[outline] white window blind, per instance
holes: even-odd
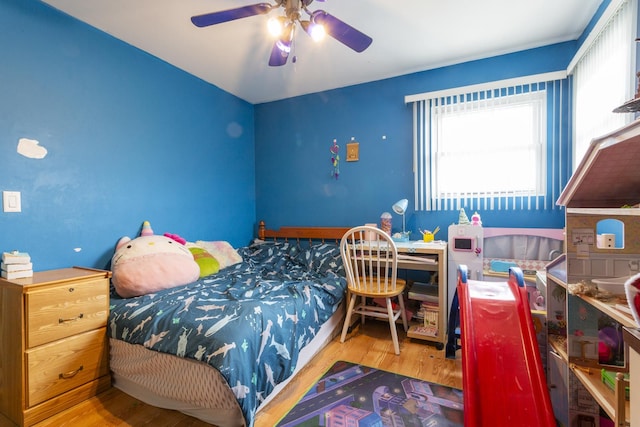
[[[612,110],[634,97],[635,81],[635,33],[637,0],[614,0],[610,4],[608,14],[602,18],[600,27],[594,28],[591,36],[587,39],[569,67],[568,72],[573,75],[574,109],[574,135],[573,168],[578,165],[592,139],[605,134],[633,121],[633,113],[613,113]]]
[[[418,210],[458,210],[462,207],[473,210],[554,208],[553,202],[560,190],[562,144],[567,134],[560,131],[561,112],[564,107],[566,88],[565,72],[558,72],[405,97],[405,102],[413,102],[414,118],[414,169],[415,205]]]

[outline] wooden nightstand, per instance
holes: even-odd
[[[29,426],[76,404],[109,388],[111,384],[108,362],[109,354],[106,327],[109,310],[109,271],[75,267],[34,273],[32,278],[10,280],[0,279],[0,425],[8,421],[21,426]]]

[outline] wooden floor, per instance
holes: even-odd
[[[309,388],[335,361],[342,360],[358,363],[462,389],[461,359],[459,350],[455,360],[446,359],[443,350],[439,351],[433,346],[420,341],[407,338],[400,327],[401,353],[398,357],[394,353],[388,327],[385,323],[373,320],[356,329],[346,343],[340,343],[339,337],[335,339],[297,375],[279,395],[257,414],[255,427],[273,427],[306,392]],[[115,426],[152,426],[156,427],[173,426],[188,426],[199,427],[211,425],[175,411],[159,409],[143,403],[123,393],[114,387],[98,396],[37,424],[36,427]]]

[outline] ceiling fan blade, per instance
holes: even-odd
[[[242,7],[194,16],[191,19],[193,24],[199,27],[204,27],[243,18],[266,13],[270,11],[273,6],[267,3],[257,3],[259,4],[249,5]]]
[[[286,64],[290,52],[282,51],[278,45],[278,41],[276,41],[273,46],[269,60],[268,66],[282,66]]]
[[[322,24],[324,26],[326,33],[340,42],[357,52],[361,52],[368,48],[372,42],[372,38],[354,28],[330,14],[322,10],[317,10],[312,13],[312,21],[318,24]]]

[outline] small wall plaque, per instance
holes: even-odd
[[[350,162],[351,161],[358,161],[359,159],[359,143],[357,142],[346,143],[347,151],[346,161]]]

